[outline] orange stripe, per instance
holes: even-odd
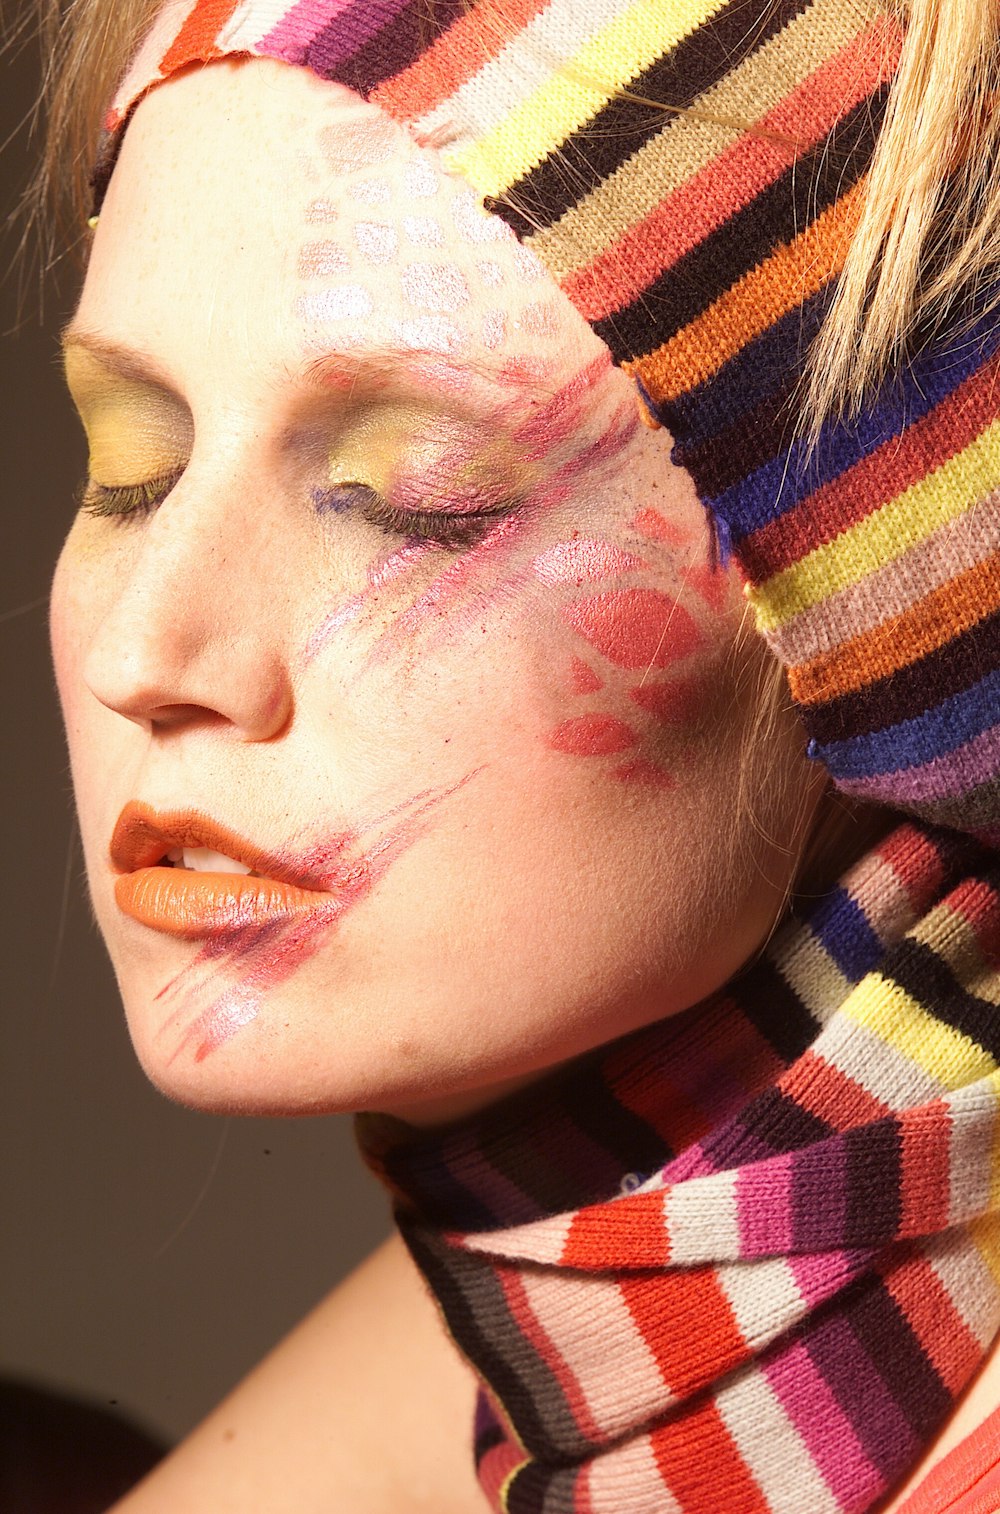
[[[779,1085],[803,1110],[824,1120],[835,1130],[843,1131],[884,1118],[891,1113],[890,1108],[872,1095],[846,1074],[810,1049],[805,1052]]]
[[[860,689],[881,678],[885,678],[961,636],[1000,607],[1000,553],[996,553],[928,593],[908,609],[788,673],[791,690],[797,701],[804,704],[818,703]]]
[[[485,65],[493,60],[524,26],[548,5],[548,0],[483,0],[452,25],[408,68],[376,89],[370,98],[399,120],[412,120],[430,111],[476,75]]]
[[[900,1234],[904,1236],[924,1236],[947,1227],[951,1185],[950,1178],[948,1140],[950,1117],[944,1103],[937,1102],[903,1115],[899,1123],[901,1141],[900,1164],[901,1171]]]
[[[707,310],[654,352],[621,365],[625,371],[639,378],[655,404],[672,401],[712,377],[727,362],[790,311],[802,304],[841,270],[849,243],[856,229],[867,179],[865,175],[809,226],[803,234],[778,249],[767,261],[747,274],[715,301]]]
[[[648,1194],[635,1194],[618,1204],[593,1206],[578,1211],[573,1218],[560,1258],[560,1266],[589,1270],[615,1269],[624,1253],[632,1267],[655,1267],[667,1265],[670,1255],[670,1245],[664,1217],[664,1193],[659,1191]]]
[[[165,76],[193,62],[201,61],[220,55],[215,40],[221,27],[228,21],[237,7],[239,0],[200,0],[186,20],[160,65],[160,72]]]
[[[759,122],[761,129],[799,137],[798,149],[747,134],[700,170],[587,266],[568,276],[561,286],[589,321],[606,318],[639,296],[692,249],[777,180],[801,151],[824,138],[848,110],[874,91],[893,71],[880,56],[876,67],[863,67],[873,62],[873,42],[885,36],[886,26],[873,26],[816,71]]]
[[[620,1284],[622,1296],[673,1394],[682,1397],[701,1388],[749,1357],[748,1349],[713,1268],[706,1266],[642,1277],[626,1276]]]
[[[982,1349],[965,1323],[942,1282],[925,1258],[915,1249],[897,1266],[888,1271],[883,1278],[886,1289],[906,1318],[919,1344],[950,1393],[956,1394],[966,1385],[972,1372],[982,1361]]]
[[[753,1479],[737,1446],[723,1423],[715,1402],[711,1400],[651,1435],[650,1439],[659,1470],[666,1484],[686,1514],[769,1514],[770,1507],[757,1483]]]

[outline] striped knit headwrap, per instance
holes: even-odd
[[[757,965],[712,999],[599,1052],[483,1116],[427,1138],[380,1119],[360,1123],[368,1158],[396,1192],[401,1229],[484,1388],[476,1442],[481,1481],[494,1507],[515,1514],[865,1514],[902,1479],[980,1363],[1000,1323],[1000,858],[979,842],[1000,843],[1000,322],[963,310],[964,335],[920,343],[858,420],[828,424],[808,465],[797,437],[799,378],[843,263],[903,38],[878,0],[301,0],[197,0],[162,12],[113,105],[94,187],[98,210],[130,110],[151,85],[194,63],[247,54],[285,60],[353,88],[428,143],[534,251],[636,382],[744,574],[760,626],[785,664],[816,755],[843,789],[915,814],[805,918],[792,918]]]
[[[811,739],[810,749],[844,790],[1000,842],[1000,521],[999,320],[980,319],[956,341],[940,336],[899,370],[857,421],[828,425],[808,466],[796,435],[798,380],[841,269],[902,42],[899,26],[878,0],[297,0],[197,0],[167,7],[143,45],[111,109],[94,188],[98,210],[129,111],[151,85],[196,62],[245,54],[285,60],[354,89],[425,140],[447,140],[441,156],[531,247],[622,365],[636,377],[650,411],[674,437],[673,459],[689,471],[724,546],[740,563],[760,626],[785,664]],[[652,106],[695,107],[691,115]]]
[[[566,1072],[447,1130],[423,1135],[386,1117],[361,1116],[358,1130],[369,1162],[397,1194],[397,1222],[455,1337],[487,1387],[477,1420],[477,1469],[493,1508],[516,1514],[864,1514],[904,1478],[981,1362],[1000,1324],[1000,855],[952,832],[908,824],[893,834],[805,918],[789,920],[755,967],[711,999],[586,1057]]]

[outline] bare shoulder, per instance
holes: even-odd
[[[329,1295],[138,1488],[116,1505],[113,1514],[241,1514],[325,1514],[330,1508],[349,1508],[353,1514],[479,1514],[486,1506],[472,1468],[471,1437],[476,1383],[444,1332],[435,1306],[397,1236],[379,1247],[342,1285]]]

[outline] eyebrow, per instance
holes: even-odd
[[[457,385],[471,374],[494,389],[511,397],[514,390],[540,400],[551,399],[554,387],[526,374],[519,374],[515,383],[491,364],[467,358],[458,360],[433,349],[374,346],[326,353],[307,362],[299,370],[287,365],[280,371],[283,378],[321,392],[353,390],[355,386],[393,388],[405,393],[428,393],[428,366],[444,377],[439,383],[429,385],[449,397],[462,398]],[[178,388],[168,373],[149,352],[118,343],[72,319],[60,334],[61,348],[82,347],[123,378],[147,383],[176,394]],[[446,376],[455,378],[456,390],[451,392]]]

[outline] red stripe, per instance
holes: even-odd
[[[748,1349],[713,1268],[699,1267],[649,1277],[626,1277],[620,1284],[622,1296],[655,1359],[672,1394],[683,1398],[748,1358]]]
[[[1000,967],[1000,894],[986,882],[977,878],[964,881],[947,899],[947,906],[961,917],[975,937],[977,947],[987,965],[992,968]]]
[[[949,1139],[951,1120],[946,1106],[941,1100],[905,1113],[898,1119],[901,1147],[900,1235],[904,1237],[925,1236],[947,1228],[950,1195]]]
[[[648,1194],[636,1194],[622,1200],[579,1210],[574,1216],[560,1259],[560,1266],[598,1271],[619,1268],[626,1256],[630,1268],[665,1266],[670,1259],[670,1246],[664,1216],[664,1192],[659,1191]]]
[[[686,1514],[769,1514],[770,1507],[723,1422],[715,1402],[711,1401],[650,1435],[650,1440],[661,1475]]]
[[[827,1062],[813,1050],[809,1048],[781,1081],[780,1086],[801,1108],[827,1122],[837,1131],[845,1131],[883,1118],[892,1113],[890,1107],[872,1095],[840,1069]]]
[[[160,72],[165,76],[193,62],[203,61],[221,55],[215,41],[219,31],[236,9],[240,0],[199,0],[185,22],[160,64]]]
[[[763,572],[768,577],[795,564],[809,552],[834,539],[927,476],[930,471],[966,449],[996,417],[996,392],[1000,366],[1000,353],[953,391],[940,405],[839,476],[802,500],[797,506],[748,537],[740,549],[750,575]]]
[[[940,855],[932,841],[910,825],[902,825],[874,849],[879,859],[889,866],[908,896],[913,912],[917,915],[923,914],[935,899],[942,885],[944,870]]]
[[[982,1363],[983,1349],[965,1323],[943,1284],[927,1260],[917,1251],[912,1251],[903,1263],[887,1272],[883,1279],[886,1289],[904,1315],[915,1337],[949,1392],[956,1396],[967,1384],[972,1374]]]
[[[795,153],[792,148],[747,134],[742,137],[671,194],[588,265],[569,275],[561,286],[589,321],[604,319],[640,296],[654,281],[787,171]],[[845,112],[874,91],[893,71],[892,59],[883,59],[886,37],[896,35],[896,28],[877,23],[821,66],[759,122],[762,129],[795,136],[804,148],[822,140]]]
[[[504,48],[529,21],[546,7],[548,0],[483,0],[452,25],[408,68],[376,89],[370,98],[399,120],[412,120],[430,111],[472,78]]]

